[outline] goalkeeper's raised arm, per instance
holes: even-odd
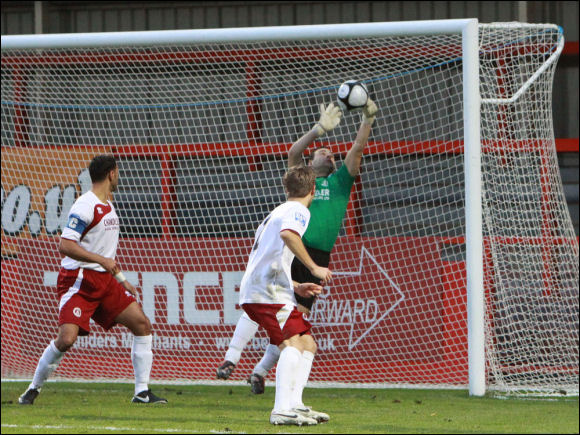
[[[326,108],[323,103],[320,106],[320,117],[318,121],[309,132],[308,132],[296,141],[289,150],[288,159],[288,166],[291,167],[303,163],[302,156],[307,147],[318,138],[335,128],[340,122],[342,114],[339,108],[332,103],[330,103]]]
[[[363,109],[362,119],[355,141],[345,157],[344,163],[350,175],[356,177],[359,173],[362,156],[370,134],[371,128],[375,120],[376,114],[378,112],[378,108],[374,101],[369,98],[366,105]]]

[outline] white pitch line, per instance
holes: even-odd
[[[116,427],[108,426],[83,426],[82,429],[95,430],[103,431],[101,430],[114,431],[139,431],[139,433],[152,433],[156,432],[163,433],[175,433],[179,432],[184,433],[202,433],[198,431],[186,428],[178,429],[170,429],[146,428],[148,429],[140,428]],[[1,427],[4,428],[34,429],[77,430],[82,428],[78,426],[64,425],[24,425],[2,424]],[[218,430],[210,430],[211,433],[220,434],[245,434],[245,432],[238,432]]]

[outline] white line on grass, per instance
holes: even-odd
[[[96,430],[103,431],[101,430],[114,431],[138,431],[141,433],[152,433],[156,432],[165,433],[172,433],[176,432],[189,433],[200,433],[199,431],[186,428],[178,429],[168,429],[146,428],[148,429],[140,428],[116,427],[106,426],[83,426],[82,429],[87,430]],[[78,430],[80,426],[62,425],[25,425],[3,424],[2,423],[1,428],[37,429],[74,430]],[[209,432],[217,434],[245,434],[245,432],[238,432],[226,431],[212,430]]]

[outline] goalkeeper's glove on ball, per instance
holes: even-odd
[[[318,122],[314,125],[314,130],[319,137],[335,128],[340,122],[341,117],[342,113],[339,108],[334,105],[334,103],[330,103],[325,109],[324,104],[320,104],[320,118]]]
[[[376,113],[378,112],[378,108],[374,102],[369,98],[367,102],[367,103],[363,109],[363,121],[365,121],[370,125],[374,124]]]

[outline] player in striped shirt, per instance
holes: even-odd
[[[165,399],[158,397],[152,393],[148,386],[152,363],[152,345],[151,324],[136,299],[137,295],[135,287],[125,278],[115,260],[119,237],[119,219],[110,199],[118,184],[119,172],[115,158],[110,155],[100,155],[93,158],[89,166],[92,188],[76,200],[68,214],[68,223],[61,236],[59,250],[64,255],[57,281],[57,290],[59,301],[59,328],[57,338],[49,343],[39,361],[32,382],[24,394],[19,397],[19,404],[32,405],[45,381],[56,368],[68,350],[73,346],[78,336],[88,335],[90,331],[90,318],[107,330],[119,323],[127,327],[134,335],[131,353],[135,376],[135,392],[132,403],[168,403]]]

